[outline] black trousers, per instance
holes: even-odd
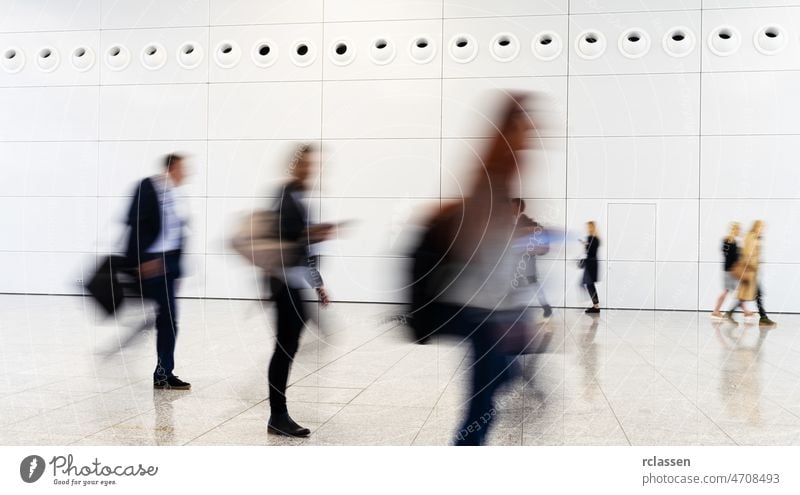
[[[598,305],[599,304],[599,300],[597,291],[594,283],[586,283],[588,284],[584,284],[589,294],[594,305]]]
[[[157,336],[156,340],[157,354],[157,361],[154,373],[154,381],[162,381],[173,375],[174,367],[174,355],[178,330],[177,319],[178,314],[175,299],[175,282],[180,272],[180,254],[175,252],[158,255],[164,262],[165,274],[142,281],[142,287],[143,297],[153,300],[156,304],[156,319],[155,323]]]
[[[269,365],[268,374],[270,410],[273,415],[287,413],[286,393],[288,378],[293,360],[299,346],[299,340],[307,319],[303,304],[300,298],[300,290],[288,287],[283,281],[271,277],[270,282],[271,291],[275,302],[277,316],[275,349]]]
[[[768,318],[767,313],[763,304],[762,291],[759,284],[757,287],[756,300],[758,311],[761,318]]]

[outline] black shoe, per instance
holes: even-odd
[[[600,308],[593,307],[585,310],[585,313],[588,314],[599,314],[600,312]]]
[[[281,414],[273,415],[269,418],[268,425],[268,433],[269,433],[292,437],[306,437],[310,435],[311,431],[307,428],[302,427],[292,420],[288,413],[283,413]]]
[[[766,317],[760,317],[759,324],[759,326],[766,327],[772,327],[776,325],[776,322],[772,321],[772,320],[765,316]]]
[[[545,306],[543,309],[543,316],[544,318],[548,318],[552,316],[553,312],[552,307],[548,306]]]
[[[191,384],[181,380],[176,376],[172,376],[162,380],[154,380],[154,389],[177,390],[191,390]]]

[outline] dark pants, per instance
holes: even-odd
[[[761,289],[759,284],[757,287],[756,302],[759,314],[761,318],[768,318],[767,313],[763,304],[762,293]]]
[[[768,315],[765,309],[763,302],[762,291],[759,284],[756,291],[756,299],[755,299],[760,318],[768,318]],[[737,300],[735,304],[730,311],[731,313],[735,311],[739,306],[743,307],[743,300]]]
[[[484,443],[492,423],[498,412],[495,408],[494,397],[498,389],[513,377],[512,359],[497,346],[498,334],[491,328],[497,318],[488,310],[467,307],[462,309],[453,324],[458,325],[468,332],[473,354],[472,377],[468,412],[456,436],[455,444],[461,446],[480,445]]]
[[[162,381],[173,376],[174,364],[174,354],[178,330],[177,321],[177,309],[175,299],[175,282],[180,272],[180,253],[167,253],[158,257],[164,261],[165,274],[142,281],[142,291],[145,298],[152,299],[156,304],[156,319],[155,323],[157,336],[157,362],[154,374],[154,381]]]
[[[590,296],[593,304],[595,305],[599,305],[599,300],[597,291],[594,283],[586,283],[584,285]]]
[[[307,318],[300,296],[299,290],[288,287],[285,283],[272,277],[270,281],[271,290],[276,306],[277,317],[275,349],[269,365],[268,374],[270,409],[273,415],[287,413],[286,393],[288,378],[293,360],[299,346],[299,340]]]

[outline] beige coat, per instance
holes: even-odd
[[[739,266],[737,271],[741,273],[738,294],[739,299],[745,301],[753,300],[756,298],[758,269],[760,257],[760,240],[756,234],[749,232],[745,238],[744,243],[740,257],[737,263]]]

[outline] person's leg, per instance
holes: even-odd
[[[456,436],[456,446],[475,446],[483,444],[492,420],[496,414],[493,403],[494,392],[497,387],[493,384],[500,379],[493,372],[496,367],[492,363],[493,355],[485,355],[472,363],[472,378],[471,395],[468,410],[464,420]],[[480,352],[479,348],[473,344],[473,352]]]
[[[588,285],[589,296],[590,295],[592,302],[595,307],[599,307],[599,299],[595,284],[593,283],[592,283]]]
[[[159,309],[159,313],[156,324],[157,330],[157,341],[158,363],[156,369],[156,373],[160,376],[172,377],[174,369],[174,355],[178,331],[177,318],[177,310],[175,298],[175,278],[170,275],[167,275],[164,282],[164,288],[166,299],[166,306]],[[159,325],[159,318],[161,321]]]
[[[590,313],[599,313],[599,299],[596,288],[594,283],[586,283],[585,286],[587,291],[591,298],[593,304],[592,308],[589,309],[585,312]]]
[[[768,315],[763,304],[762,291],[759,283],[756,288],[756,303],[759,315],[763,319],[768,319]]]
[[[745,316],[749,316],[743,300],[737,298],[733,306],[729,310],[725,312],[724,317],[732,322],[736,323],[736,320],[732,317],[737,308],[741,307],[745,313]]]
[[[489,330],[490,321],[483,321],[483,315],[480,321],[472,324],[475,329],[471,335],[471,340],[473,356],[471,393],[468,411],[462,424],[456,435],[455,444],[459,446],[483,445],[493,420],[497,414],[494,404],[494,397],[497,390],[502,384],[509,380],[512,375],[508,359],[500,351],[496,345],[496,335]]]
[[[283,282],[273,279],[272,283],[277,315],[276,342],[275,349],[269,365],[268,374],[270,409],[272,415],[287,414],[286,397],[286,391],[289,374],[294,357],[298,349],[300,336],[305,324],[305,315],[298,290],[287,287]]]
[[[174,291],[175,281],[174,277],[167,275],[147,280],[143,282],[144,295],[155,302],[156,308],[156,339],[157,361],[153,377],[155,383],[162,383],[173,376],[174,364],[174,354],[177,331],[177,316]]]
[[[137,324],[132,326],[128,335],[125,339],[121,341],[117,350],[118,352],[131,345],[135,340],[149,329],[154,328],[155,320],[146,314],[143,321],[141,321]]]
[[[536,284],[536,288],[538,301],[542,308],[544,312],[544,317],[546,318],[552,315],[552,308],[546,298],[543,288],[541,284]]]
[[[763,296],[760,284],[758,284],[756,290],[756,302],[758,310],[760,317],[759,321],[759,325],[764,326],[774,326],[775,322],[770,319],[765,309],[763,302]]]
[[[721,316],[720,310],[729,292],[728,289],[724,289],[720,296],[718,298],[712,314],[715,316]]]

